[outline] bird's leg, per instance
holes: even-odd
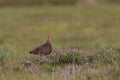
[[[45,59],[45,55],[42,55],[42,58],[45,62],[46,57]]]
[[[43,55],[39,56],[42,58],[39,59],[40,63],[42,63],[46,62],[46,60],[45,55]]]
[[[42,55],[40,55],[39,62],[40,64],[43,63],[43,59]]]

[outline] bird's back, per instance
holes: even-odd
[[[52,45],[48,42],[47,42],[41,46],[30,52],[28,53],[39,55],[47,55],[51,53],[52,51]]]

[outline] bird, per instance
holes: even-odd
[[[45,43],[42,45],[36,48],[32,51],[28,52],[31,54],[40,55],[44,56],[42,55],[49,55],[52,51],[51,38],[51,36],[48,36],[46,43]]]

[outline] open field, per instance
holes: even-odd
[[[52,5],[44,6],[32,6],[6,7],[0,8],[0,80],[56,80],[119,80],[120,78],[120,36],[119,38],[120,30],[120,5],[112,5],[106,4],[108,5],[104,5],[90,6],[91,7],[85,6],[50,6]],[[56,57],[52,57],[47,56],[46,59],[38,56],[30,55],[28,52],[45,42],[48,35],[52,35],[53,39],[52,38],[53,51],[60,49],[71,48],[76,48],[80,50],[77,52],[71,52],[72,55],[65,53],[62,55]],[[43,60],[45,62],[42,64],[38,64],[39,60]],[[86,57],[78,57],[78,54],[82,54]]]

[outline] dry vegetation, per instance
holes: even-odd
[[[77,6],[73,5],[69,6],[64,5],[64,6],[45,5],[41,6],[26,6],[12,7],[14,6],[4,7],[0,8],[0,80],[57,80],[120,80],[120,36],[119,38],[120,30],[120,5],[116,4],[100,4],[102,5],[90,6]],[[53,36],[52,43],[53,47],[53,51],[51,55],[47,56],[40,56],[30,55],[28,52],[45,42],[49,33]]]

